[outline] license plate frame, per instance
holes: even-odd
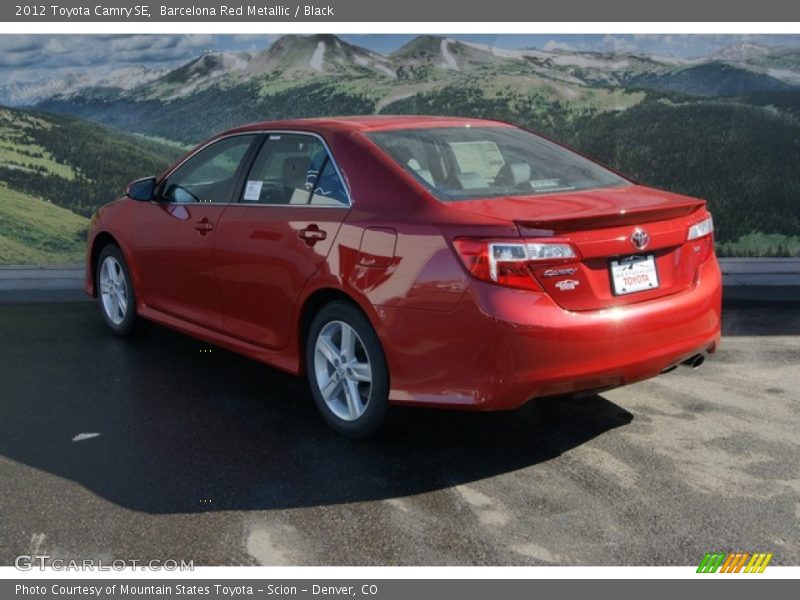
[[[614,258],[609,260],[609,274],[611,281],[612,293],[616,296],[620,296],[657,289],[660,285],[655,255],[651,254],[636,254]],[[633,281],[625,282],[626,276]]]

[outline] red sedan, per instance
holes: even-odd
[[[86,292],[100,299],[101,314],[115,334],[130,334],[140,319],[154,321],[297,375],[305,373],[322,416],[339,432],[358,438],[377,432],[391,403],[485,410],[513,409],[537,397],[603,390],[655,376],[685,361],[697,365],[720,342],[721,278],[714,252],[712,219],[702,200],[647,188],[533,133],[496,121],[434,117],[354,117],[257,123],[227,131],[204,143],[159,176],[132,182],[123,198],[101,208],[92,220],[88,244]]]

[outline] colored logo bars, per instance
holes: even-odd
[[[746,552],[732,553],[717,552],[715,553],[706,553],[703,559],[697,569],[697,573],[736,573],[742,572],[747,573],[763,573],[769,563],[773,557],[773,553],[755,553],[751,554]]]

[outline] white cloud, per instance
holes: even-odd
[[[568,43],[552,40],[550,40],[546,43],[545,43],[542,49],[546,51],[573,51],[576,49]]]
[[[24,52],[36,50],[41,44],[41,40],[46,39],[44,36],[36,36],[32,35],[28,36],[7,35],[3,36],[0,36],[0,52],[4,53],[9,52]]]
[[[606,51],[621,52],[636,52],[638,48],[636,44],[626,37],[615,35],[605,35],[602,40],[601,49]]]
[[[243,40],[236,41],[237,36],[191,35],[58,35],[52,36],[30,35],[0,35],[0,82],[21,78],[18,71],[23,68],[38,72],[53,70],[109,67],[135,64],[150,67],[174,65],[190,60],[208,49],[218,50],[245,44]],[[276,36],[251,36],[247,41],[252,47],[266,48]]]

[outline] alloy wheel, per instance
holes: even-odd
[[[119,261],[114,256],[106,256],[102,263],[99,282],[101,298],[104,311],[109,320],[115,325],[120,325],[126,317],[128,306],[128,297],[125,273]]]
[[[315,342],[314,367],[317,386],[327,407],[339,418],[345,421],[354,421],[360,418],[366,410],[370,400],[373,378],[372,367],[364,343],[354,328],[342,321],[334,320],[326,324],[320,331]]]

